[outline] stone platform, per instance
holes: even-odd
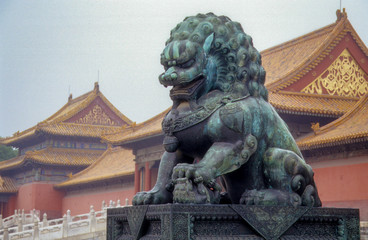
[[[142,239],[151,240],[155,239],[168,240],[205,240],[214,239],[218,240],[263,239],[271,240],[282,239],[337,239],[352,240],[359,239],[359,210],[355,209],[292,207],[283,207],[231,205],[197,205],[175,204],[136,206],[112,209],[107,210],[107,240],[125,239],[132,240]]]

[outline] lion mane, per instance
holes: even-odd
[[[166,41],[166,46],[173,41],[180,41],[185,40],[197,43],[203,45],[207,37],[214,33],[214,40],[211,46],[208,56],[216,65],[216,80],[214,88],[237,96],[242,95],[261,96],[264,100],[268,101],[268,90],[264,87],[265,79],[265,71],[261,64],[261,55],[253,46],[252,38],[244,32],[242,26],[237,22],[231,21],[227,16],[217,16],[212,13],[207,13],[185,18],[183,22],[179,23],[170,33],[170,38]]]

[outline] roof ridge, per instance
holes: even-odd
[[[58,123],[66,120],[77,114],[90,104],[98,95],[99,93],[94,92],[96,91],[91,91],[86,97],[78,101],[73,103],[73,106],[75,103],[76,105],[65,114],[56,118],[51,121],[54,123]],[[63,111],[60,110],[65,110],[64,107],[58,111],[54,115],[47,119],[50,119]],[[65,106],[65,108],[68,106],[72,105],[72,104],[67,103]]]
[[[309,40],[318,37],[326,32],[322,32],[324,31],[328,32],[329,31],[333,31],[334,27],[338,24],[337,23],[336,21],[335,23],[333,23],[313,31],[305,34],[301,36],[295,38],[279,44],[275,46],[265,49],[260,52],[261,56],[270,54],[274,52],[280,51],[286,48],[296,44],[303,40]],[[329,29],[332,28],[331,30]]]
[[[301,63],[288,72],[284,73],[283,76],[269,84],[267,87],[269,91],[277,91],[282,89],[297,81],[301,78],[322,61],[324,60],[328,52],[330,52],[340,43],[342,39],[347,33],[346,31],[343,31],[346,26],[345,24],[348,19],[346,18],[342,18],[335,23],[328,26],[333,26],[333,28],[328,35],[319,45],[319,46],[306,57],[304,59]],[[320,56],[316,53],[321,53],[322,58],[317,56]],[[339,35],[343,35],[340,38]],[[285,78],[283,77],[288,76]]]
[[[129,125],[133,123],[133,121],[127,117],[116,108],[101,92],[99,92],[99,95],[106,105],[121,119]]]
[[[94,90],[92,90],[74,99],[71,99],[65,104],[56,112],[42,122],[47,122],[51,120],[51,119],[59,114],[69,106],[74,104],[87,98],[92,94],[94,93]],[[58,119],[57,117],[56,119]]]

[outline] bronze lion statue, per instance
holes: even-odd
[[[166,87],[171,86],[170,96],[173,102],[172,108],[163,121],[162,125],[165,136],[163,144],[166,150],[161,159],[156,185],[150,191],[137,193],[133,200],[133,205],[176,203],[192,203],[196,204],[219,203],[296,206],[322,206],[314,182],[312,169],[305,161],[286,125],[268,101],[268,92],[264,85],[266,73],[261,64],[261,56],[253,46],[251,37],[244,32],[240,24],[232,21],[227,17],[208,13],[186,18],[173,29],[161,55],[161,63],[166,71],[159,76],[160,83]]]

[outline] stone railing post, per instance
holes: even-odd
[[[121,202],[119,198],[117,201],[116,207],[121,207]]]
[[[65,213],[63,217],[62,230],[62,235],[63,239],[64,237],[68,237],[68,223],[67,216]]]
[[[22,228],[21,219],[18,213],[17,215],[16,213],[15,218],[15,223],[17,227],[17,232],[21,232],[23,229]]]
[[[3,229],[4,226],[2,225],[4,225],[3,222],[2,214],[0,214],[0,229]]]
[[[39,222],[37,221],[36,220],[34,224],[34,228],[33,239],[35,240],[39,240]]]
[[[102,202],[102,206],[101,210],[104,210],[106,208],[106,204],[104,200]]]
[[[18,226],[17,230],[18,232],[22,232],[23,230],[23,224],[21,220],[21,218],[18,222]],[[20,218],[19,216],[18,218]]]
[[[69,223],[70,223],[72,219],[71,216],[71,211],[69,210],[67,210],[67,214],[66,215],[68,224]]]
[[[91,204],[89,217],[90,219],[90,232],[95,232],[96,228],[96,217],[94,209],[92,205]]]
[[[21,216],[21,222],[24,224],[26,224],[26,221],[24,209],[22,209]]]
[[[48,225],[47,214],[45,213],[43,214],[43,218],[42,223],[43,221],[42,227],[47,227]]]
[[[3,233],[3,240],[9,240],[9,234],[8,229],[9,228],[5,227]]]
[[[35,209],[34,209],[30,211],[31,217],[32,215],[31,221],[34,222],[35,222]]]
[[[129,204],[129,199],[127,197],[125,200],[125,206],[128,206]]]

